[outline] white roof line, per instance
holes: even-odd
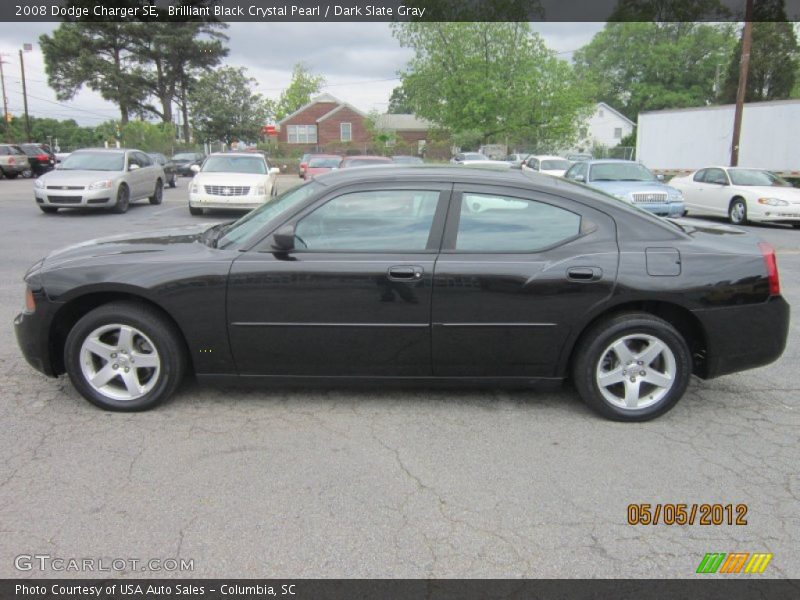
[[[324,93],[314,98],[309,102],[292,113],[288,115],[276,123],[279,125],[292,118],[315,104],[324,102],[329,103],[344,104],[342,101],[328,93]]]

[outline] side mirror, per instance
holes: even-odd
[[[281,172],[280,168],[276,167],[273,167],[269,169],[269,174],[274,174],[276,175],[280,173]]]
[[[295,246],[295,230],[294,225],[289,224],[281,227],[273,234],[273,241],[272,248],[276,251],[285,253],[294,250]]]
[[[573,180],[581,182],[585,182],[585,176],[580,174],[578,174],[573,176]]]
[[[656,177],[658,181],[664,181],[664,175],[662,174],[657,174]]]
[[[135,164],[130,164],[128,170],[131,171],[138,170],[140,167],[140,165],[133,163]]]
[[[200,166],[196,164],[192,164],[190,167],[190,171],[191,171],[194,173],[198,173],[200,170]]]

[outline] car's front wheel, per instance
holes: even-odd
[[[170,188],[175,188],[176,186],[176,176],[177,175],[173,174],[170,179],[168,183],[168,184]]]
[[[117,193],[116,202],[112,209],[113,213],[121,214],[127,212],[130,202],[128,185],[120,184]]]
[[[603,321],[594,326],[583,336],[584,344],[578,351],[573,364],[573,380],[582,398],[593,410],[611,419],[622,421],[643,421],[655,418],[671,409],[684,394],[690,378],[692,366],[690,351],[683,337],[670,323],[647,313],[624,313]]]
[[[185,355],[179,333],[173,324],[156,310],[148,306],[127,302],[115,302],[96,308],[78,321],[70,332],[66,340],[64,358],[67,372],[74,386],[89,401],[102,408],[119,411],[135,411],[147,409],[168,398],[179,386],[185,372]]]
[[[163,185],[161,179],[157,179],[154,190],[153,195],[149,197],[149,201],[151,205],[161,205],[163,198]]]
[[[743,225],[747,224],[747,208],[745,200],[741,198],[736,198],[731,201],[729,208],[729,219],[732,224],[739,225]]]

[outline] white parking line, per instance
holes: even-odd
[[[187,207],[183,206],[178,206],[166,209],[154,213],[150,216],[156,216],[172,211],[177,210],[184,209]]]

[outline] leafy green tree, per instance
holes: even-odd
[[[528,23],[447,22],[393,23],[393,33],[402,45],[415,50],[415,56],[401,74],[402,87],[412,112],[454,133],[476,132],[482,142],[494,141],[511,143],[524,140],[543,148],[567,146],[576,138],[579,124],[587,114],[589,103],[587,91],[568,63],[559,59],[544,44],[540,36],[532,31]]]
[[[619,23],[609,23],[585,46],[575,53],[574,59],[577,72],[595,88],[596,100],[606,102],[635,121],[640,111],[705,105],[716,101],[718,92],[717,83],[727,67],[735,40],[733,26],[729,24],[631,22]]]
[[[55,90],[57,98],[63,101],[72,99],[82,87],[87,86],[118,106],[122,123],[127,123],[130,114],[142,108],[147,93],[143,84],[145,76],[134,51],[136,46],[135,23],[117,22],[64,22],[51,35],[43,34],[40,38],[49,85]]]
[[[800,51],[793,24],[786,21],[786,14],[783,0],[760,0],[754,3],[752,30],[752,40],[745,97],[747,102],[785,99],[791,97],[800,63]],[[735,102],[738,88],[742,40],[741,38],[732,50],[730,63],[721,96],[723,102]]]
[[[317,94],[325,84],[325,80],[323,76],[313,74],[304,63],[301,62],[294,65],[291,81],[289,85],[281,94],[274,110],[276,120],[280,120],[299,109],[310,101],[313,95]]]
[[[398,86],[393,89],[389,102],[387,112],[391,114],[408,114],[412,112],[412,110],[405,91],[402,86]]]
[[[223,67],[206,73],[199,78],[189,93],[188,101],[192,116],[192,124],[198,138],[203,141],[224,141],[229,144],[233,139],[252,140],[259,137],[262,126],[265,125],[270,114],[270,105],[262,96],[253,90],[255,80],[247,76],[244,68]]]
[[[160,152],[166,154],[171,154],[175,144],[175,126],[170,123],[152,123],[145,121],[136,120],[131,121],[121,128],[121,142],[124,147],[136,148],[148,152]]]

